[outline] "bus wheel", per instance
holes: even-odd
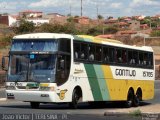
[[[31,108],[36,109],[38,109],[40,104],[39,102],[30,102]]]
[[[134,94],[132,90],[129,90],[127,100],[125,103],[125,106],[128,108],[130,108],[132,105],[133,104]]]
[[[77,90],[75,88],[72,95],[72,102],[70,103],[69,104],[70,107],[74,109],[76,109],[78,106],[78,102],[80,98],[80,96],[78,94]]]
[[[136,95],[134,95],[133,104],[134,107],[138,107],[140,102],[139,97]]]

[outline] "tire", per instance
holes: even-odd
[[[73,102],[69,103],[70,108],[75,109],[77,109],[78,105],[78,100],[79,102],[80,96],[78,94],[77,90],[75,88],[72,95],[72,101]]]
[[[140,102],[139,97],[136,95],[135,94],[133,101],[133,105],[134,107],[138,107]]]
[[[36,109],[38,109],[40,104],[39,102],[30,102],[31,108]]]
[[[127,101],[125,103],[125,107],[128,108],[132,107],[133,104],[134,94],[132,90],[129,90],[127,98]]]

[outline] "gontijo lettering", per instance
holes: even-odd
[[[115,72],[116,76],[126,76],[135,77],[136,75],[136,71],[135,70],[121,69],[116,69]]]

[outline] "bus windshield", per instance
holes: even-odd
[[[8,81],[26,81],[30,82],[34,81],[39,82],[55,82],[55,63],[56,55],[54,54],[37,54],[21,55],[23,54],[17,55],[15,54],[10,56],[10,65],[8,77]]]
[[[15,38],[15,40],[13,39],[11,50],[12,51],[53,51],[51,52],[57,51],[58,47],[58,41],[55,39],[50,40],[52,39],[44,39],[34,40],[30,39],[32,40],[23,39],[19,40],[21,39],[17,40]]]

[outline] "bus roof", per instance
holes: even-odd
[[[98,43],[102,43],[103,41],[108,42],[114,43],[123,44],[123,43],[117,40],[109,39],[101,38],[87,35],[77,35],[73,37],[77,40],[80,40],[90,42]]]
[[[31,34],[26,34],[14,36],[13,39],[42,39],[40,38],[44,39],[48,39],[59,38],[71,38],[74,36],[67,34],[53,33],[33,33]]]
[[[51,39],[56,38],[54,39],[61,38],[67,38],[69,39],[74,38],[74,40],[82,41],[87,42],[95,43],[100,44],[108,45],[112,46],[125,48],[134,49],[140,50],[153,52],[153,49],[151,47],[145,46],[139,47],[141,46],[136,46],[126,45],[121,42],[117,40],[109,39],[102,38],[86,35],[72,35],[68,34],[52,33],[33,33],[31,34],[26,34],[14,36],[13,40],[14,39],[36,39],[34,40],[39,39]]]
[[[79,40],[82,41],[95,43],[107,45],[118,47],[132,49],[146,51],[153,52],[153,51],[152,47],[146,46],[142,46],[128,45],[124,44],[121,42],[117,40],[109,39],[95,37],[86,35],[76,35],[78,36],[74,36],[75,40]]]

